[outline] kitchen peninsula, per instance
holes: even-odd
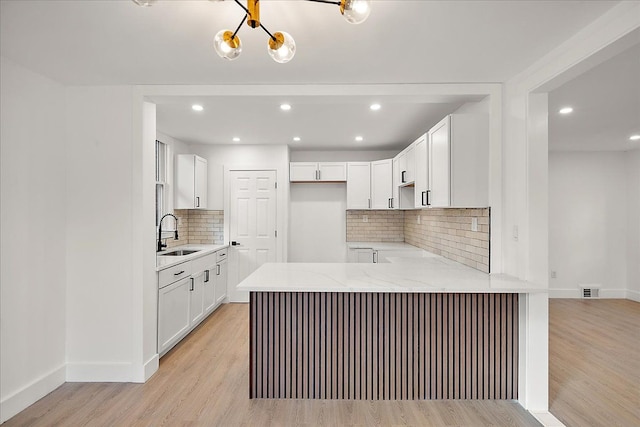
[[[405,399],[519,399],[522,361],[519,355],[527,326],[526,301],[531,294],[546,294],[547,288],[504,275],[489,275],[438,256],[426,256],[418,258],[393,257],[385,264],[327,263],[272,263],[263,265],[239,285],[238,289],[250,292],[250,398],[259,398],[396,400]]]

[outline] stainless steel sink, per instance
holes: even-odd
[[[184,250],[177,250],[166,252],[158,252],[157,255],[160,256],[183,256],[192,254],[201,251],[199,250],[190,250],[186,249]]]

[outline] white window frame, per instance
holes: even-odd
[[[169,173],[169,167],[168,160],[170,157],[170,147],[169,145],[158,140],[156,140],[155,151],[155,167],[156,187],[155,191],[156,197],[156,227],[159,227],[159,222],[162,216],[168,212],[168,205],[170,186],[168,179]],[[162,200],[158,203],[158,194],[160,194]]]

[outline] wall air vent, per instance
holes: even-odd
[[[600,288],[588,285],[586,286],[581,286],[580,288],[581,294],[581,298],[586,299],[590,299],[599,298],[599,289]]]

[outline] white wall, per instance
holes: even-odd
[[[143,286],[133,282],[133,211],[135,203],[142,203],[133,193],[133,126],[132,87],[73,87],[67,89],[67,228],[66,256],[67,278],[67,380],[72,381],[131,381],[134,355],[134,322],[134,288]],[[137,335],[135,345],[142,347],[141,337]],[[136,312],[142,312],[142,306],[136,306]]]
[[[486,97],[478,102],[469,102],[462,105],[453,113],[455,114],[490,114],[490,97]]]
[[[624,298],[627,286],[627,179],[625,171],[626,152],[550,152],[549,158],[549,269],[556,272],[557,278],[550,278],[551,296],[564,297],[578,297],[580,284],[596,285],[602,289],[601,296]]]
[[[290,187],[290,224],[289,253],[288,262],[346,262],[347,258],[346,235],[346,184],[322,183],[292,183]]]
[[[0,104],[1,214],[0,323],[0,422],[4,421],[62,384],[65,378],[65,208],[66,200],[65,177],[64,112],[64,89],[61,85],[21,67],[2,56],[0,63]]]
[[[352,150],[338,151],[291,151],[291,162],[297,162],[334,161],[370,161],[387,159],[392,158],[406,147],[402,147],[402,149],[396,150],[370,150],[356,151]],[[407,146],[414,141],[408,141],[406,145]]]
[[[262,169],[275,169],[277,174],[278,188],[277,217],[279,235],[278,250],[278,262],[284,262],[287,258],[287,254],[289,207],[289,151],[287,145],[216,145],[190,144],[189,147],[192,153],[207,159],[208,165],[208,202],[210,210],[224,210],[224,169],[243,167]],[[229,240],[227,235],[224,240]]]
[[[640,149],[631,152],[627,152],[625,156],[628,210],[627,217],[627,298],[640,302]]]

